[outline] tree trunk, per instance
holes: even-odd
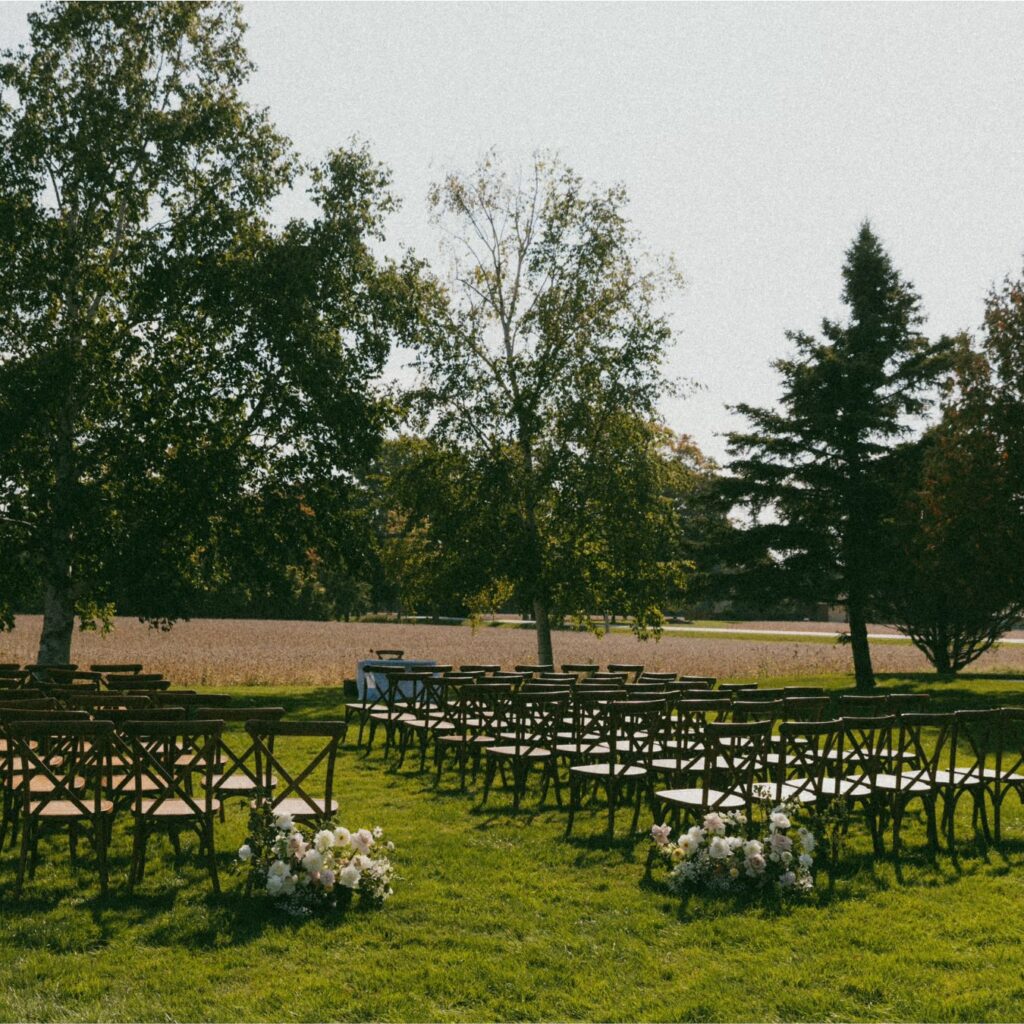
[[[538,663],[543,665],[554,664],[549,612],[546,600],[539,595],[534,598],[534,616],[536,627]]]
[[[75,584],[72,559],[73,533],[72,527],[77,485],[74,463],[73,425],[70,400],[62,411],[54,446],[54,479],[51,500],[51,516],[49,528],[43,535],[47,548],[44,552],[45,578],[44,615],[37,660],[43,664],[69,664],[74,621],[75,599]]]
[[[859,602],[850,601],[847,605],[851,642],[857,691],[872,690],[875,686],[875,681],[871,661],[866,622],[863,610]]]

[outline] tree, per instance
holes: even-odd
[[[429,195],[437,219],[448,231],[454,313],[449,329],[419,347],[419,406],[438,446],[463,450],[491,488],[478,496],[503,510],[497,517],[508,524],[502,535],[464,536],[464,542],[498,549],[498,575],[512,582],[519,601],[533,610],[540,662],[553,662],[551,626],[578,595],[572,584],[592,562],[590,552],[567,541],[566,516],[576,521],[585,505],[577,483],[595,468],[609,433],[631,419],[655,419],[655,402],[666,386],[659,366],[672,331],[655,307],[664,290],[678,280],[671,268],[643,268],[637,255],[637,240],[625,217],[626,194],[620,186],[597,191],[560,163],[538,157],[524,180],[503,169],[491,153],[470,175],[450,174]],[[638,629],[646,626],[644,609],[638,606]],[[648,437],[636,435],[646,450]]]
[[[1024,522],[1007,467],[994,436],[969,405],[949,404],[941,421],[916,444],[894,455],[894,489],[890,512],[879,540],[887,556],[880,561],[878,605],[884,620],[898,626],[926,656],[941,676],[953,676],[985,652],[1024,615]]]
[[[751,424],[749,431],[730,433],[731,496],[754,517],[746,538],[746,560],[759,573],[769,565],[779,593],[846,605],[857,687],[865,690],[874,684],[866,627],[876,575],[879,530],[887,509],[880,467],[893,444],[908,433],[910,417],[919,417],[928,409],[937,383],[949,365],[950,341],[930,342],[918,331],[923,322],[918,296],[898,272],[866,221],[845,255],[842,297],[850,312],[845,323],[823,320],[821,340],[799,331],[786,334],[797,354],[773,364],[782,377],[781,410],[736,406]]]
[[[268,564],[280,573],[309,572],[332,544],[343,549],[350,509],[346,494],[377,445],[388,415],[372,388],[394,338],[415,332],[422,283],[416,263],[380,264],[372,250],[392,201],[386,173],[363,150],[337,151],[315,169],[303,166],[266,117],[240,96],[251,67],[244,50],[239,9],[231,3],[51,4],[30,15],[30,46],[0,56],[0,501],[7,565],[15,548],[21,578],[42,580],[44,617],[39,659],[67,661],[76,608],[101,607],[109,593],[127,594],[134,612],[165,621],[187,612],[194,595],[224,587],[241,574],[255,592],[265,587]],[[306,171],[316,215],[275,228],[270,219],[271,204]]]

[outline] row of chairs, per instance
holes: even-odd
[[[52,664],[39,663],[23,665],[15,663],[0,663],[0,690],[32,688],[76,689],[97,692],[104,689],[113,691],[166,690],[172,685],[161,673],[144,673],[142,663],[97,663],[84,670],[74,663]]]
[[[230,706],[226,700],[211,704],[181,701],[179,706],[143,706],[138,696],[122,696],[119,706],[103,694],[89,706],[61,707],[53,697],[18,702],[0,701],[0,762],[4,800],[0,847],[10,828],[13,846],[21,832],[16,888],[19,892],[37,862],[40,835],[56,830],[67,830],[73,856],[80,836],[85,836],[95,848],[102,891],[108,889],[107,852],[114,820],[122,813],[130,814],[133,834],[129,887],[143,879],[148,841],[153,832],[168,832],[176,855],[180,854],[179,832],[194,830],[215,891],[219,890],[213,829],[227,799],[238,796],[251,804],[268,801],[275,813],[289,814],[298,821],[327,822],[336,815],[338,804],[333,794],[337,752],[347,730],[344,721],[283,721],[284,708]],[[285,738],[321,739],[312,754],[298,761],[283,756],[278,740]],[[90,695],[75,695],[77,704]],[[322,788],[311,785],[322,776]]]

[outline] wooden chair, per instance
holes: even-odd
[[[263,786],[268,785],[271,793],[276,786],[276,778],[271,774],[270,778],[261,780],[256,767],[255,742],[246,731],[230,734],[230,742],[223,729],[219,736],[212,783],[215,796],[221,801],[220,812],[221,822],[225,820],[224,812],[227,799],[234,797],[253,799],[265,791]],[[286,714],[283,707],[208,707],[200,706],[194,709],[194,718],[201,720],[220,720],[224,723],[258,721],[278,722]]]
[[[653,791],[649,784],[651,764],[660,751],[659,742],[668,706],[664,698],[611,701],[598,724],[603,728],[597,742],[608,751],[605,761],[572,765],[569,771],[570,792],[566,838],[571,835],[575,814],[581,803],[582,790],[588,785],[603,788],[606,796],[608,821],[607,836],[613,837],[616,812],[628,791],[632,791],[635,807],[631,831],[636,831],[644,788],[651,795]]]
[[[722,683],[717,687],[720,693],[731,695],[739,691],[758,690],[758,683]]]
[[[1012,793],[1024,804],[1024,707],[1002,707],[999,712],[997,737],[996,766],[991,775],[994,779],[994,785],[990,788],[993,805],[993,822],[994,842],[999,843],[1002,838],[1002,818],[1003,804]]]
[[[109,763],[108,793],[116,809],[131,806],[138,794],[140,787],[145,797],[156,797],[162,790],[163,784],[157,777],[144,772],[137,779],[135,771],[136,761],[133,736],[128,728],[128,723],[171,722],[185,722],[186,710],[180,707],[167,707],[161,708],[129,706],[119,707],[107,706],[99,712],[103,720],[110,720],[113,725]],[[176,755],[180,765],[184,769],[189,767],[191,760],[180,746]],[[165,740],[159,735],[150,744],[162,757]]]
[[[513,666],[515,672],[524,674],[529,676],[533,676],[544,673],[553,673],[556,667],[552,664],[517,664]]]
[[[584,678],[590,676],[599,671],[599,666],[595,664],[575,664],[570,663],[561,665],[561,672],[565,674],[570,674]]]
[[[512,695],[511,683],[489,683],[464,685],[459,688],[456,701],[451,708],[450,724],[455,728],[435,736],[435,785],[439,785],[447,754],[453,753],[458,763],[461,790],[465,790],[468,765],[471,761],[474,781],[478,772],[483,749],[498,742],[500,735],[507,729],[508,711]]]
[[[892,733],[898,722],[893,715],[877,716],[846,716],[842,718],[844,733],[843,763],[845,784],[849,789],[845,795],[849,800],[857,799],[863,807],[875,854],[881,857],[884,853],[879,817],[883,801],[875,782],[879,776],[893,774],[895,755],[892,746]],[[866,789],[867,796],[859,796]]]
[[[674,821],[678,824],[680,812],[690,819],[712,812],[743,812],[751,820],[756,785],[761,782],[771,734],[771,721],[748,722],[711,722],[706,725],[704,741],[705,751],[701,785],[660,791],[655,794],[657,799],[672,809]]]
[[[674,672],[652,672],[646,671],[637,678],[636,682],[641,683],[647,682],[652,683],[658,682],[667,683],[672,682],[678,679],[678,674]]]
[[[998,771],[999,736],[1002,714],[1001,709],[966,709],[956,711],[954,736],[950,746],[950,763],[938,772],[938,781],[944,785],[942,825],[951,856],[956,860],[955,831],[955,815],[957,806],[962,798],[969,795],[972,801],[972,820],[976,836],[980,835],[984,846],[993,841],[988,821],[986,803],[991,802],[995,808]]]
[[[732,703],[726,698],[694,698],[688,694],[675,700],[672,705],[673,714],[665,720],[665,730],[661,739],[662,756],[654,759],[651,766],[655,773],[665,777],[669,785],[691,783],[703,773],[705,749],[704,742],[706,728],[709,722],[725,721],[731,713]]]
[[[142,672],[143,666],[141,663],[98,663],[89,665],[90,671],[104,675],[113,674],[117,675],[138,674]]]
[[[460,665],[458,674],[463,675],[470,673],[481,673],[485,675],[497,673],[501,671],[501,666],[497,664],[481,665],[471,665]]]
[[[842,778],[842,756],[844,732],[842,720],[836,719],[825,721],[810,721],[782,722],[779,727],[779,742],[774,794],[776,803],[792,802],[820,807],[839,797],[845,797],[855,792],[856,785]],[[866,797],[872,795],[866,786],[859,795]]]
[[[215,818],[220,809],[220,801],[214,797],[213,778],[222,725],[220,721],[134,721],[125,723],[124,729],[131,743],[135,784],[132,805],[134,824],[132,858],[129,876],[129,891],[144,878],[148,839],[157,830],[168,830],[177,858],[180,854],[177,835],[184,827],[195,831],[200,839],[199,854],[205,859],[214,893],[220,892],[214,841]],[[192,774],[197,771],[202,773],[202,796],[195,796]],[[180,751],[184,746],[192,755],[186,764],[181,763]]]
[[[903,713],[898,718],[898,746],[891,772],[879,772],[874,781],[875,788],[887,802],[893,829],[893,857],[899,858],[902,820],[908,805],[918,799],[922,801],[926,813],[929,849],[933,856],[938,850],[938,835],[936,805],[943,786],[938,773],[949,770],[948,766],[955,725],[954,714]],[[927,741],[922,737],[925,729],[929,730]]]
[[[570,698],[570,691],[564,690],[560,692],[514,694],[512,698],[506,732],[497,745],[485,747],[486,771],[481,807],[486,803],[496,770],[501,766],[504,779],[504,765],[509,764],[512,773],[513,809],[518,810],[521,798],[525,794],[528,774],[534,764],[544,765],[540,803],[544,803],[550,782],[554,780],[557,804],[561,807],[561,795],[558,771],[556,746]]]
[[[366,745],[366,753],[370,754],[378,728],[382,726],[385,732],[383,755],[386,759],[391,748],[400,737],[400,727],[402,723],[416,719],[416,700],[426,681],[434,677],[434,670],[388,669],[384,671],[385,683],[379,687],[379,698],[367,717],[369,728]]]
[[[334,782],[338,748],[343,740],[348,727],[346,722],[333,720],[307,721],[283,721],[253,720],[246,723],[246,729],[253,739],[257,778],[261,791],[252,804],[268,803],[274,815],[288,815],[297,821],[325,825],[334,821],[339,804],[334,797]],[[280,738],[322,741],[311,757],[304,757],[298,770],[291,769],[283,760],[278,746]],[[311,795],[309,788],[320,766],[324,767],[323,796]]]
[[[91,842],[96,852],[101,892],[106,895],[108,884],[107,853],[114,807],[103,791],[112,727],[111,723],[83,720],[53,720],[46,722],[21,721],[8,723],[7,731],[28,783],[21,786],[22,837],[15,890],[16,896],[22,892],[27,867],[33,877],[38,857],[38,842],[43,830],[66,828],[70,830],[73,860],[80,830]],[[61,751],[59,766],[51,754],[55,748]]]
[[[138,674],[134,675],[108,675],[102,678],[107,690],[116,691],[141,692],[167,691],[171,686],[171,682],[159,676]]]
[[[428,747],[438,735],[451,732],[456,728],[450,720],[453,697],[461,686],[471,685],[478,681],[478,677],[468,674],[448,674],[443,676],[427,677],[414,700],[412,713],[415,717],[403,721],[400,726],[400,755],[397,768],[402,768],[409,745],[415,740],[419,749],[420,759],[419,771],[425,771]]]
[[[641,664],[629,664],[609,663],[607,667],[608,673],[615,674],[622,674],[633,681],[636,681],[644,673],[644,666]]]

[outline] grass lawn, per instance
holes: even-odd
[[[12,850],[0,853],[0,1017],[4,1020],[620,1020],[1020,1020],[1024,1003],[1024,814],[1014,800],[1007,805],[1003,847],[983,858],[972,842],[969,814],[962,818],[959,870],[944,853],[934,867],[926,861],[924,824],[914,816],[906,827],[901,878],[890,861],[872,862],[862,824],[855,821],[831,900],[822,893],[779,914],[722,901],[692,900],[685,906],[668,894],[657,871],[653,882],[643,882],[648,842],[642,838],[603,845],[601,807],[581,814],[572,841],[563,841],[564,814],[553,806],[536,811],[536,788],[518,816],[501,790],[480,810],[476,793],[458,794],[450,777],[435,791],[428,776],[389,770],[377,751],[368,759],[348,748],[340,762],[342,825],[383,825],[398,847],[396,896],[379,912],[355,909],[339,921],[293,920],[241,896],[242,879],[227,870],[246,831],[242,807],[233,805],[218,833],[224,893],[214,898],[189,841],[179,870],[164,839],[152,841],[146,880],[132,898],[124,891],[130,840],[123,824],[115,829],[111,896],[101,901],[87,848],[80,869],[67,866],[66,839],[43,840],[39,870],[19,902],[11,899],[15,860]],[[1024,704],[1024,680],[979,679],[955,682],[936,699],[937,711],[951,705]],[[339,712],[337,690],[259,687],[235,690],[257,703],[282,703],[293,714],[319,718]],[[885,685],[924,690],[933,679],[885,679]],[[835,689],[849,685],[848,678],[825,679]]]

